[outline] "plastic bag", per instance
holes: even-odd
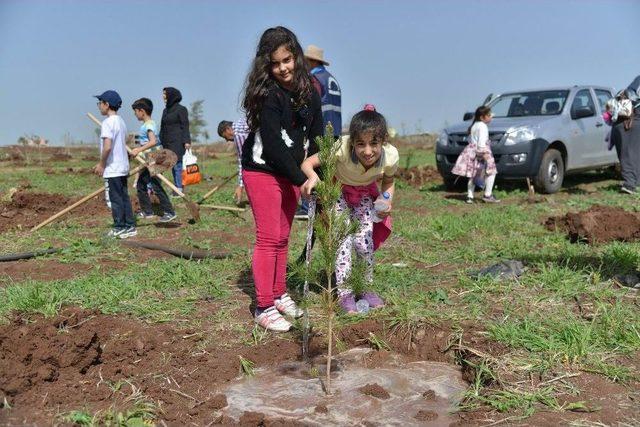
[[[183,164],[182,177],[182,182],[183,186],[192,185],[196,184],[201,182],[202,178],[197,161],[197,157],[192,153],[191,149],[187,149],[182,159]]]

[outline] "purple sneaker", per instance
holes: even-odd
[[[347,314],[356,314],[357,312],[356,302],[354,294],[351,292],[347,292],[340,296],[338,299],[340,306]]]
[[[374,292],[366,292],[362,294],[361,298],[367,301],[369,305],[370,308],[379,308],[384,306],[385,304],[381,297],[377,294]]]

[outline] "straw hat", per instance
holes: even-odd
[[[304,56],[309,59],[318,61],[324,64],[325,65],[329,65],[329,62],[325,61],[323,56],[324,50],[314,45],[309,45],[305,51]]]

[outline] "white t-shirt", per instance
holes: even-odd
[[[489,133],[487,125],[483,121],[478,121],[471,126],[470,139],[469,143],[476,144],[477,149],[485,149],[489,141]]]
[[[129,169],[129,161],[127,151],[125,147],[127,130],[123,119],[117,115],[110,115],[102,122],[100,140],[100,152],[102,153],[104,138],[108,138],[112,140],[112,148],[107,160],[105,169],[103,174],[103,178],[108,178],[124,176],[128,175]]]

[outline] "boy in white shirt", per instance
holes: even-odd
[[[102,123],[100,138],[100,149],[101,153],[99,162],[94,168],[95,173],[107,180],[114,224],[113,229],[108,233],[108,237],[114,237],[123,239],[137,235],[135,219],[128,193],[127,180],[129,169],[129,160],[125,144],[127,131],[124,121],[117,113],[123,102],[117,91],[109,90],[102,94],[94,96],[98,99],[98,107],[101,114],[107,117]]]

